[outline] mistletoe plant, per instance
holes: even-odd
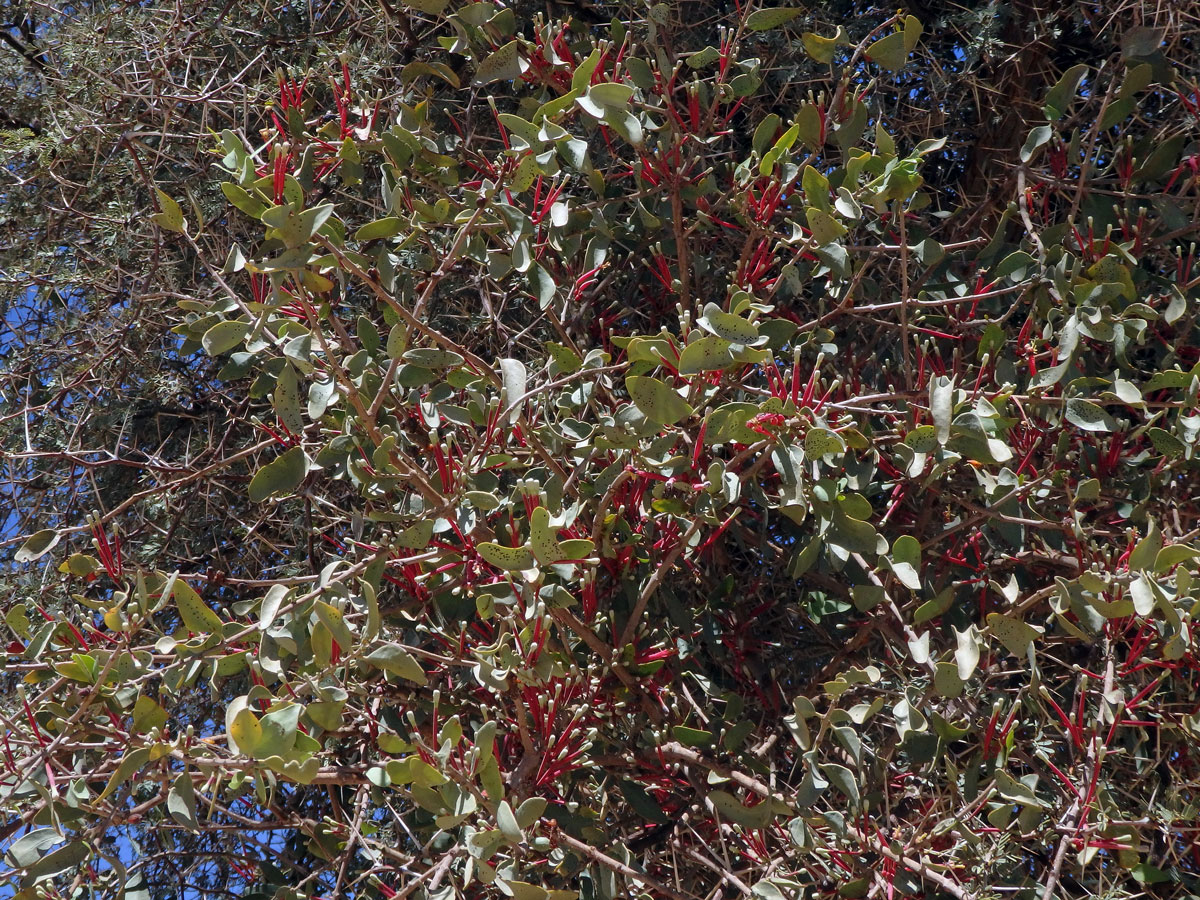
[[[207,268],[208,294],[177,302],[181,355],[219,359],[213,383],[238,395],[259,438],[213,457],[256,518],[230,521],[231,539],[254,544],[272,521],[298,523],[304,537],[249,578],[160,563],[117,529],[121,510],[33,535],[18,560],[54,559],[69,602],[61,615],[14,599],[6,609],[19,705],[5,721],[3,804],[18,826],[5,859],[18,896],[155,896],[146,855],[111,834],[133,826],[214,836],[234,828],[255,852],[231,855],[229,890],[248,897],[918,897],[1189,896],[1200,892],[1196,835],[1198,566],[1194,499],[1200,378],[1194,258],[1196,92],[1142,33],[1112,60],[1060,73],[1012,166],[1002,215],[951,234],[953,198],[926,181],[926,167],[955,165],[963,152],[938,134],[894,134],[886,113],[922,54],[923,24],[905,13],[874,21],[864,34],[804,30],[800,8],[729,8],[709,44],[682,50],[664,37],[671,9],[599,25],[519,17],[500,3],[421,0],[403,10],[424,40],[389,101],[359,83],[350,56],[327,70],[280,74],[259,132],[220,131],[204,144],[221,162],[222,213],[158,192],[157,227]],[[816,81],[796,106],[774,105],[762,56],[780,40],[802,46]],[[205,242],[225,231],[225,262]]]

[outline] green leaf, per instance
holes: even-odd
[[[589,539],[567,539],[559,542],[558,547],[560,561],[570,561],[583,560],[592,554],[596,548],[593,541]]]
[[[542,174],[536,158],[533,153],[525,155],[510,176],[506,186],[514,194],[521,194],[530,188],[536,177]],[[517,264],[513,263],[519,271],[526,271],[526,266]],[[517,257],[514,250],[514,262]]]
[[[801,38],[804,49],[813,60],[824,64],[832,63],[838,46],[847,43],[847,34],[843,26],[839,26],[836,35],[828,39],[813,32],[805,32]]]
[[[174,820],[188,830],[194,832],[199,829],[199,822],[197,817],[195,792],[190,773],[184,770],[173,782],[167,798],[167,808],[169,813]]]
[[[1066,70],[1047,94],[1043,102],[1043,113],[1052,121],[1061,117],[1068,109],[1075,96],[1081,80],[1088,71],[1089,67],[1081,63]]]
[[[1105,411],[1102,407],[1092,402],[1078,398],[1067,400],[1065,412],[1065,419],[1080,429],[1091,432],[1110,432],[1116,429],[1116,423]]]
[[[695,411],[676,391],[662,381],[649,376],[628,376],[626,380],[626,386],[632,400],[637,407],[650,421],[660,425],[671,425],[678,421],[691,415]]]
[[[541,149],[545,142],[540,136],[540,130],[539,126],[519,116],[508,113],[500,113],[497,118],[504,127],[514,136],[531,148]]]
[[[421,665],[411,653],[401,645],[393,643],[384,643],[365,656],[365,661],[385,671],[421,685],[427,684],[428,679]]]
[[[410,526],[398,534],[393,542],[393,546],[399,549],[416,550],[422,550],[429,544],[432,539],[435,524],[432,519],[424,519]]]
[[[617,782],[618,787],[633,811],[648,821],[658,824],[665,824],[669,822],[669,818],[649,793],[634,781],[628,780],[622,780]]]
[[[701,747],[709,745],[713,739],[713,735],[710,731],[679,725],[672,727],[672,736],[682,744],[689,747]]]
[[[585,93],[576,98],[576,103],[587,113],[597,119],[604,119],[610,109],[625,109],[633,95],[635,88],[630,85],[608,82],[590,85]]]
[[[522,881],[507,880],[506,885],[514,900],[550,900],[551,895],[548,890],[538,885]],[[570,892],[571,899],[578,896],[577,892]]]
[[[808,430],[804,440],[804,453],[807,460],[814,461],[819,460],[828,455],[845,453],[846,447],[843,439],[835,432],[823,427],[813,427]]]
[[[249,709],[243,705],[239,708],[229,707],[235,713],[227,720],[227,737],[231,744],[231,749],[242,755],[254,757],[258,746],[262,741],[263,730],[257,716]]]
[[[502,388],[501,401],[503,407],[509,409],[508,420],[510,424],[516,422],[520,417],[522,406],[516,402],[525,394],[527,385],[527,371],[525,365],[518,360],[509,358],[502,358],[498,364],[501,372]]]
[[[827,213],[831,211],[829,181],[814,165],[804,166],[802,177],[802,186],[806,200],[809,205]]]
[[[1053,129],[1048,125],[1042,125],[1031,130],[1020,152],[1020,159],[1022,163],[1028,163],[1033,157],[1037,150],[1049,141],[1053,133]]]
[[[9,847],[5,857],[6,864],[19,868],[25,868],[36,862],[43,852],[65,840],[55,829],[47,827],[34,829],[19,838]]]
[[[362,226],[356,231],[354,236],[357,241],[364,242],[392,237],[400,233],[405,223],[401,218],[393,216],[379,219]]]
[[[258,628],[261,632],[269,630],[281,607],[292,594],[292,589],[282,584],[274,584],[268,590],[261,603]]]
[[[708,794],[708,799],[721,817],[744,827],[755,828],[762,828],[767,826],[774,817],[773,805],[768,801],[763,801],[752,807],[743,805],[735,796],[723,791],[715,791]]]
[[[923,25],[917,17],[909,14],[904,21],[903,35],[904,45],[906,53],[911,53],[916,47],[923,32]]]
[[[261,218],[264,224],[268,226],[266,234],[268,238],[276,238],[283,241],[286,247],[298,250],[302,256],[306,250],[305,246],[333,213],[333,204],[323,204],[297,213],[289,202],[263,211]]]
[[[161,728],[167,723],[168,717],[164,708],[152,698],[144,694],[138,696],[133,709],[133,729],[141,734],[156,727]]]
[[[1153,569],[1156,574],[1166,573],[1176,566],[1183,562],[1200,557],[1200,548],[1185,544],[1173,544],[1160,550],[1155,559]]]
[[[1174,879],[1170,872],[1162,870],[1146,862],[1139,862],[1130,869],[1130,874],[1134,880],[1142,884],[1171,883]]]
[[[746,21],[746,27],[751,31],[757,32],[773,29],[785,24],[803,14],[803,8],[776,7],[760,9],[750,14]]]
[[[14,562],[19,563],[34,561],[47,553],[57,545],[61,538],[60,534],[53,529],[43,529],[30,536],[13,555]]]
[[[814,207],[809,207],[806,211],[806,219],[814,238],[821,247],[834,242],[847,233],[847,229],[831,215]]]
[[[231,182],[222,182],[221,188],[226,197],[233,206],[257,221],[268,207],[267,203],[252,195],[240,186]]]
[[[177,202],[161,190],[156,187],[155,191],[158,201],[160,211],[151,216],[151,220],[167,231],[175,233],[182,233],[185,229],[185,221],[180,207]]]
[[[1160,47],[1167,33],[1165,27],[1135,26],[1124,31],[1120,41],[1122,55],[1125,59],[1150,57]]]
[[[254,748],[253,754],[258,760],[290,753],[297,743],[299,717],[302,707],[299,703],[289,702],[273,707],[258,720],[262,735]]]
[[[188,631],[198,634],[220,633],[223,623],[219,616],[206,604],[198,593],[181,578],[176,578],[173,585],[172,596],[181,618]]]
[[[932,425],[923,425],[912,429],[905,437],[903,443],[918,453],[928,454],[934,452],[938,446],[938,429]]]
[[[1128,561],[1128,567],[1130,571],[1153,570],[1164,543],[1161,532],[1155,522],[1151,519],[1146,536],[1140,539],[1130,554]]]
[[[701,327],[713,334],[735,344],[753,344],[758,341],[759,333],[757,326],[738,315],[724,312],[716,304],[707,303],[702,316],[696,321]]]
[[[953,407],[954,387],[954,378],[950,376],[936,376],[930,380],[929,386],[930,400],[930,410],[939,444],[945,445],[949,438]]]
[[[202,338],[202,345],[208,354],[215,357],[228,352],[240,345],[248,332],[249,324],[239,321],[227,320],[216,323],[206,331]]]
[[[272,404],[280,421],[294,434],[301,434],[304,430],[305,424],[301,411],[298,376],[294,367],[288,362],[282,369],[277,377],[272,397]]]
[[[956,665],[948,661],[938,661],[935,667],[934,688],[939,695],[948,698],[960,696],[965,683],[960,677]]]
[[[1147,436],[1158,453],[1174,458],[1183,456],[1187,449],[1187,445],[1170,432],[1160,428],[1153,427],[1147,430]]]
[[[881,585],[869,584],[858,584],[851,587],[851,596],[855,609],[861,612],[866,612],[876,607],[886,599],[885,589]]]
[[[453,351],[431,348],[414,348],[404,352],[402,359],[406,362],[422,367],[431,369],[452,368],[462,365],[465,361],[463,356]]]
[[[686,58],[686,62],[689,67],[695,69],[700,69],[718,62],[721,57],[721,52],[717,48],[710,45],[699,51],[692,53]]]
[[[829,542],[853,552],[872,555],[876,553],[878,545],[878,535],[874,527],[868,522],[851,517],[839,505],[833,515],[832,525],[828,537]]]
[[[317,600],[314,608],[318,619],[329,631],[342,651],[347,651],[354,645],[353,636],[344,620],[344,616],[338,609],[323,601]]]
[[[910,535],[902,535],[896,539],[892,547],[891,566],[892,572],[903,585],[911,590],[920,590],[921,586],[920,571],[921,549],[920,542]]]
[[[92,855],[88,845],[81,841],[73,841],[44,857],[34,864],[28,867],[26,874],[26,879],[31,882],[42,881],[61,874],[79,865],[89,859]]]
[[[530,520],[530,533],[529,548],[538,563],[545,565],[551,565],[560,559],[558,543],[555,539],[556,528],[550,528],[550,515],[548,510],[539,506],[533,510]]]
[[[111,795],[120,785],[134,774],[144,768],[149,761],[151,752],[149,747],[142,747],[127,751],[123,756],[121,760],[98,799],[102,800]]]
[[[1040,627],[1032,626],[1018,619],[997,613],[990,613],[987,617],[987,623],[991,632],[1010,653],[1020,659],[1026,659],[1031,644],[1044,632]]]
[[[692,340],[680,355],[677,366],[680,375],[691,375],[706,371],[721,370],[733,364],[730,341],[716,335],[709,335],[702,338]]]
[[[544,813],[548,805],[547,799],[542,797],[531,797],[524,800],[514,813],[519,826],[523,829],[530,828],[538,822]]]
[[[849,801],[850,810],[857,810],[860,804],[860,794],[857,782],[853,773],[847,768],[837,764],[827,763],[821,765],[821,771],[828,781],[845,795]]]
[[[896,32],[873,43],[866,51],[867,58],[892,71],[899,72],[904,66],[909,52],[906,46],[905,34],[901,32]]]
[[[593,75],[601,59],[601,52],[600,48],[595,48],[576,68],[572,76],[572,91],[577,92],[584,92],[590,84]]]
[[[507,571],[522,571],[536,567],[536,560],[528,548],[524,546],[516,547],[504,546],[494,542],[483,542],[476,545],[476,550],[481,558],[491,565]]]
[[[805,102],[798,110],[795,119],[798,137],[809,149],[815,151],[821,149],[824,123],[821,111],[814,103]],[[810,203],[816,202],[810,194],[808,198]],[[815,167],[807,167],[816,172]],[[809,188],[805,187],[806,196]]]
[[[755,152],[762,156],[774,141],[775,136],[781,125],[781,118],[776,113],[770,113],[762,118],[755,130],[752,140],[752,146]]]
[[[525,71],[528,65],[520,54],[520,41],[513,40],[493,52],[478,66],[473,81],[474,85],[482,85],[497,81],[510,81],[519,78]]]
[[[1039,800],[1030,787],[1014,778],[1001,768],[995,772],[995,782],[998,792],[1008,800],[1025,805],[1044,809],[1044,804]]]
[[[308,460],[302,448],[297,446],[287,450],[257,472],[252,479],[249,486],[249,496],[251,501],[257,503],[269,498],[290,494],[301,484],[308,471]]]
[[[511,807],[507,801],[501,801],[497,808],[496,818],[498,828],[507,840],[512,844],[518,844],[524,841],[525,835],[519,824]]]

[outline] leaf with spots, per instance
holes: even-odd
[[[477,545],[476,549],[480,557],[489,564],[507,571],[522,571],[536,567],[536,559],[526,546],[514,547],[505,546],[492,542],[484,542]]]
[[[482,85],[497,81],[510,81],[522,77],[529,64],[520,56],[520,42],[514,40],[502,46],[487,57],[477,68],[473,81],[474,85]]]
[[[680,375],[693,375],[701,372],[725,369],[733,363],[730,341],[716,335],[708,336],[691,341],[681,353],[677,366]]]
[[[830,244],[846,234],[846,228],[836,219],[828,213],[815,207],[811,207],[806,210],[806,219],[809,227],[818,245],[823,246]]]
[[[424,519],[417,522],[400,532],[393,542],[393,546],[399,549],[414,550],[422,550],[429,544],[432,539],[435,524],[432,519]]]
[[[938,446],[938,432],[936,427],[932,425],[921,425],[908,432],[904,439],[904,444],[918,453],[928,454],[934,452]]]
[[[280,455],[257,472],[252,479],[249,486],[249,496],[251,501],[257,503],[269,498],[290,494],[300,485],[308,471],[308,461],[301,447],[293,447]]]
[[[1079,398],[1072,398],[1066,402],[1065,419],[1070,423],[1083,430],[1091,432],[1110,432],[1116,429],[1116,424],[1101,406],[1090,401]]]
[[[218,356],[228,352],[240,345],[248,332],[249,328],[248,324],[244,322],[227,320],[215,324],[204,333],[201,342],[206,352],[211,356]]]
[[[275,388],[272,398],[274,408],[279,419],[292,434],[299,435],[303,433],[305,425],[301,410],[299,389],[297,373],[291,364],[285,364],[277,377]]]
[[[820,460],[827,456],[844,453],[846,449],[843,439],[836,433],[827,428],[816,426],[809,429],[804,439],[804,453],[807,460],[814,461]]]
[[[650,421],[663,426],[671,425],[691,415],[694,410],[677,392],[661,380],[648,376],[628,376],[626,380],[626,385],[632,400],[637,407]]]
[[[197,592],[181,578],[177,578],[174,583],[172,597],[186,629],[195,634],[219,633],[223,625],[222,620],[203,600]]]
[[[710,303],[705,306],[704,314],[696,321],[701,327],[713,334],[735,344],[754,344],[759,338],[758,328],[752,323],[740,316],[725,312],[715,304]]]
[[[993,636],[1013,655],[1023,660],[1027,658],[1030,647],[1043,633],[1045,629],[1030,625],[1016,618],[996,613],[990,613],[987,617],[987,624]]]

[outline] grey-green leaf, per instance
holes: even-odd
[[[293,447],[283,453],[256,473],[249,484],[249,495],[252,502],[261,502],[267,498],[291,493],[300,485],[308,471],[308,461],[301,447]]]
[[[43,529],[30,536],[15,553],[13,558],[15,562],[20,563],[29,562],[37,559],[49,552],[61,539],[59,533],[52,529]]]
[[[428,680],[423,668],[411,653],[401,645],[393,643],[384,643],[366,655],[365,660],[378,668],[390,673],[422,685],[426,684]]]

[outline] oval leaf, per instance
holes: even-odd
[[[249,486],[249,496],[252,502],[261,502],[267,498],[291,493],[300,485],[308,471],[308,461],[301,447],[293,447],[259,470],[252,479]]]
[[[651,421],[660,425],[670,425],[692,414],[694,409],[669,386],[660,380],[649,376],[629,376],[626,380],[626,385],[632,400],[639,410]]]

